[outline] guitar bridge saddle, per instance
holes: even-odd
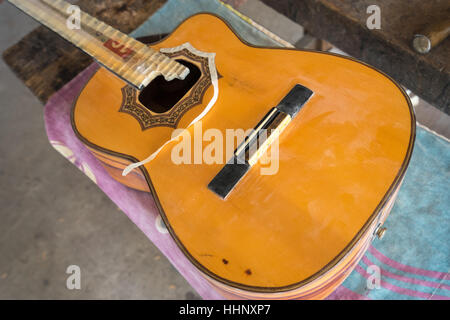
[[[234,155],[208,185],[208,188],[224,200],[252,166],[256,164],[260,158],[268,149],[275,139],[277,139],[290,122],[311,97],[313,93],[309,88],[296,84],[278,105],[270,110],[238,147],[235,151]]]

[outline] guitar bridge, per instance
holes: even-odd
[[[271,109],[235,151],[233,156],[216,176],[212,180],[207,187],[224,200],[251,167],[258,162],[260,158],[267,150],[273,142],[287,126],[311,97],[313,93],[310,89],[297,84],[282,100],[277,106]]]

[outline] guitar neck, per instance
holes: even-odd
[[[66,1],[60,0],[7,0],[11,3],[79,48],[91,56],[108,69],[140,90],[157,76],[163,75],[167,81],[174,79],[184,79],[190,71],[186,67],[174,60],[152,49],[131,37],[124,34],[84,12],[80,11],[79,25],[73,22],[73,6]]]

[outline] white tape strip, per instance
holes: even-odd
[[[215,64],[215,53],[208,53],[200,51],[196,49],[188,42],[176,47],[170,48],[166,48],[159,50],[164,53],[169,53],[178,52],[184,49],[186,49],[198,56],[204,57],[208,59],[212,85],[213,85],[214,91],[213,96],[206,107],[186,128],[186,130],[192,125],[201,120],[210,110],[218,99],[219,91],[217,70]],[[148,163],[153,160],[166,145],[173,141],[178,139],[181,135],[181,133],[167,141],[156,151],[143,161],[129,165],[123,170],[122,175],[125,176],[129,174],[133,170],[143,165]]]

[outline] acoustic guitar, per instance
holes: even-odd
[[[92,56],[102,65],[79,94],[72,111],[72,125],[76,134],[115,179],[134,189],[151,192],[166,226],[181,250],[222,295],[229,298],[263,298],[318,299],[327,297],[352,271],[376,235],[382,236],[385,230],[382,226],[392,206],[410,160],[415,137],[415,116],[407,94],[394,80],[369,65],[351,58],[329,53],[303,50],[255,47],[240,39],[226,22],[212,14],[197,14],[186,20],[162,41],[147,46],[81,11],[79,18],[80,28],[67,23],[76,11],[64,0],[9,0],[15,5]]]

